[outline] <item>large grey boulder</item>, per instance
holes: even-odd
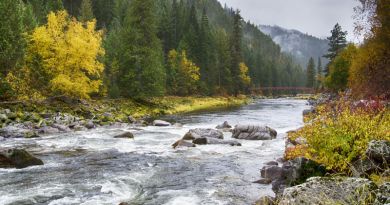
[[[377,188],[375,184],[368,179],[358,178],[354,178],[336,177],[332,178],[322,177],[314,177],[309,179],[305,183],[285,189],[279,201],[278,205],[300,205],[323,204],[338,204],[342,205],[357,204],[371,204],[375,199],[375,191]]]
[[[226,140],[214,138],[206,137],[200,137],[202,138],[197,138],[193,140],[193,143],[196,144],[200,145],[215,144],[229,145],[234,146],[241,146],[241,143],[237,142],[239,141],[231,140]]]
[[[199,138],[210,138],[223,139],[223,133],[220,131],[212,129],[206,129],[198,128],[196,129],[192,129],[190,130],[184,135],[183,140],[193,140]]]
[[[0,168],[15,168],[19,169],[24,168],[31,166],[38,165],[43,165],[43,161],[35,157],[26,151],[22,149],[10,149],[6,150],[0,151]]]
[[[173,148],[175,149],[179,147],[195,147],[197,146],[193,143],[183,140],[179,140],[177,141],[173,144],[172,145]]]
[[[234,129],[233,128],[233,133],[232,137],[237,139],[252,140],[268,140],[275,139],[277,135],[277,134],[276,130],[266,126],[246,125],[236,125]]]
[[[171,123],[161,120],[154,120],[153,122],[153,126],[164,127],[171,126]]]

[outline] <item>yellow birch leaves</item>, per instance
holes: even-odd
[[[89,98],[90,93],[98,92],[102,83],[101,76],[104,69],[103,64],[97,59],[105,53],[101,46],[102,42],[102,33],[95,30],[96,21],[92,21],[84,23],[80,22],[73,18],[69,17],[66,11],[60,11],[56,13],[51,12],[48,16],[48,24],[36,28],[30,37],[30,42],[28,48],[27,63],[38,60],[39,64],[38,68],[47,77],[49,90],[55,94],[65,95],[80,98]]]

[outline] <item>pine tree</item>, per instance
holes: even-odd
[[[23,34],[25,32],[24,21],[24,3],[20,0],[0,0],[0,10],[2,13],[0,16],[0,73],[5,77],[9,71],[15,67],[17,63],[23,56],[26,43]]]
[[[231,39],[231,68],[230,66],[233,83],[233,93],[234,95],[238,95],[240,91],[241,84],[240,75],[240,64],[242,61],[242,50],[241,46],[242,40],[242,18],[239,10],[238,10],[233,13],[233,33]]]
[[[315,63],[313,58],[311,57],[309,60],[307,67],[307,72],[306,70],[307,76],[306,87],[310,88],[314,88],[315,82]]]
[[[342,30],[341,26],[337,23],[331,31],[331,36],[327,38],[329,41],[329,47],[328,52],[324,57],[328,58],[330,62],[334,60],[334,59],[347,45],[346,34],[347,36],[347,31],[342,31]],[[325,74],[327,77],[329,70],[327,65],[324,71]]]
[[[210,70],[211,58],[210,60],[211,53],[211,49],[212,45],[210,29],[209,22],[209,20],[207,16],[206,10],[204,7],[203,11],[201,24],[199,42],[200,46],[199,61],[199,65],[201,69],[201,76],[202,80],[206,82],[209,85],[212,76],[210,76]]]
[[[121,33],[121,43],[124,44],[124,49],[117,52],[122,52],[119,55],[119,75],[122,76],[120,80],[120,89],[123,96],[135,98],[142,98],[161,95],[164,93],[165,81],[165,74],[163,64],[163,55],[161,43],[157,36],[157,23],[155,5],[155,0],[133,0],[130,5],[130,10],[126,14]]]
[[[93,13],[91,0],[82,0],[79,12],[79,18],[78,16],[79,21],[84,22],[92,21],[95,18]]]
[[[316,84],[316,88],[319,89],[321,87],[322,71],[323,68],[322,67],[321,57],[318,57],[317,70]]]

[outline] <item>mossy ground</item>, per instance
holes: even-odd
[[[82,101],[64,98],[59,98],[37,102],[10,102],[0,103],[0,108],[5,109],[10,109],[17,117],[20,122],[30,120],[31,116],[41,116],[46,113],[67,113],[86,119],[97,119],[103,122],[127,122],[130,115],[135,119],[145,117],[155,118],[159,116],[193,112],[211,109],[239,106],[248,103],[250,99],[243,97],[165,97],[153,98],[146,100],[118,99],[105,99]],[[33,121],[38,121],[41,119],[36,119]]]

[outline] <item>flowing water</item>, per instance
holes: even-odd
[[[274,100],[259,100],[249,105],[234,109],[206,112],[166,118],[184,124],[184,127],[144,127],[140,129],[132,127],[100,128],[88,131],[53,135],[35,139],[11,139],[0,142],[3,147],[22,147],[43,160],[46,165],[19,169],[0,169],[0,204],[5,205],[44,204],[54,205],[67,204],[77,204],[92,205],[103,204],[116,205],[123,201],[129,204],[168,205],[213,204],[251,204],[264,195],[273,195],[270,185],[263,185],[251,183],[260,178],[260,168],[268,161],[283,157],[285,132],[302,126],[302,112],[307,106],[304,100],[276,99]],[[279,131],[277,139],[269,141],[241,141],[242,147],[232,147],[228,145],[207,145],[188,148],[172,149],[171,144],[178,140],[191,128],[212,128],[227,120],[231,125],[240,124],[250,124],[267,125]],[[113,136],[126,130],[134,133],[136,139],[115,139]],[[226,139],[231,139],[231,133],[224,133]]]

